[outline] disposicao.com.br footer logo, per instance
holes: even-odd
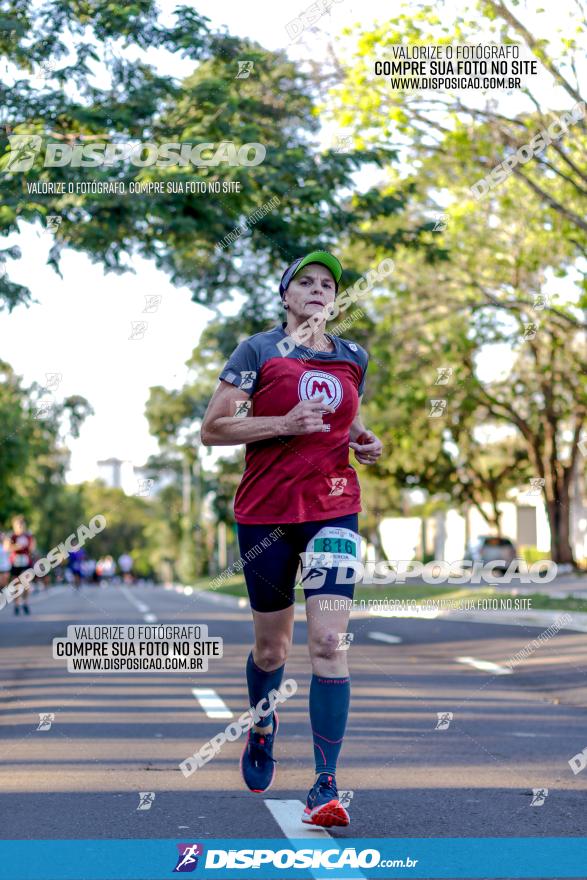
[[[375,849],[358,849],[348,846],[344,849],[336,848],[321,848],[295,849],[287,848],[271,849],[267,848],[233,849],[208,849],[204,866],[205,870],[216,869],[232,870],[237,869],[259,869],[263,866],[270,866],[276,869],[336,869],[341,870],[345,867],[359,869],[366,869],[379,866],[381,859],[379,851]]]

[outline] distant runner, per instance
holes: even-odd
[[[78,549],[70,551],[67,562],[67,565],[72,576],[74,588],[79,589],[83,582],[84,572],[84,564],[87,554],[84,547],[79,547]]]
[[[25,518],[20,515],[14,517],[12,521],[13,531],[9,538],[9,548],[11,568],[10,576],[11,580],[16,579],[33,564],[33,553],[35,549],[35,537],[27,530]],[[14,613],[18,616],[21,600],[25,615],[30,613],[28,599],[30,588],[27,582],[25,590],[14,598]]]
[[[132,576],[133,560],[131,555],[127,553],[123,553],[118,560],[119,569],[122,575],[123,582],[126,584],[130,584],[133,580]]]
[[[112,556],[108,555],[99,560],[97,564],[96,571],[100,579],[100,583],[105,582],[105,586],[112,583],[116,572],[116,567]]]
[[[254,623],[255,643],[245,667],[251,707],[280,687],[292,638],[294,618],[294,589],[300,556],[305,563],[302,571],[312,672],[309,705],[317,780],[309,791],[302,821],[320,826],[349,825],[349,815],[339,800],[335,774],[349,711],[350,687],[346,650],[339,650],[340,634],[346,634],[351,602],[339,602],[346,608],[320,607],[328,594],[352,599],[355,583],[336,584],[337,566],[361,557],[357,514],[361,510],[359,482],[349,459],[350,446],[361,464],[374,463],[383,451],[380,440],[361,423],[359,408],[369,356],[361,346],[325,332],[325,306],[334,302],[342,272],[340,262],[330,254],[319,250],[293,262],[281,277],[280,292],[288,321],[240,342],[220,375],[220,383],[212,397],[201,428],[202,442],[208,446],[246,443],[246,467],[234,501],[240,549]],[[279,723],[276,711],[251,730],[240,763],[245,784],[254,792],[265,792],[274,780],[273,746]],[[305,345],[289,345],[289,337],[312,316],[312,332]]]

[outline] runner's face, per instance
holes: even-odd
[[[319,312],[329,303],[333,302],[336,294],[335,281],[330,271],[323,265],[316,263],[306,265],[291,281],[285,293],[284,301],[289,307],[288,314],[301,321],[308,319],[312,314]]]

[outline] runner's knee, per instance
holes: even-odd
[[[311,635],[309,643],[310,654],[313,659],[331,660],[338,657],[339,635],[331,630],[325,629]]]
[[[254,656],[255,663],[262,669],[266,671],[271,671],[280,667],[285,663],[288,655],[291,642],[287,636],[276,635],[269,638],[265,638],[256,641]]]

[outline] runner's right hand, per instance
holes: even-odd
[[[335,413],[335,409],[321,399],[309,401],[302,401],[286,414],[284,418],[284,429],[286,434],[293,435],[299,435],[323,431],[324,425],[321,415],[325,412]]]

